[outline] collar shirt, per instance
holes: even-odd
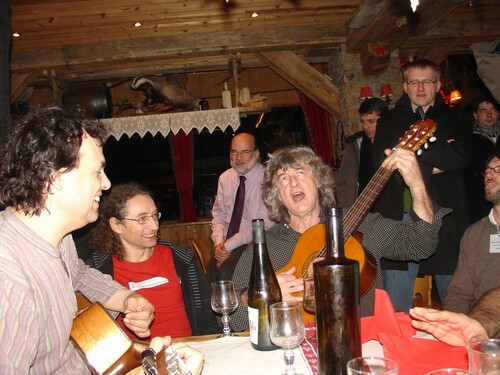
[[[253,235],[252,228],[252,219],[264,219],[266,229],[268,229],[275,223],[269,219],[267,210],[262,197],[262,190],[261,186],[265,169],[260,163],[256,163],[254,167],[244,175],[246,177],[245,186],[245,202],[239,232],[226,241],[226,236],[235,202],[236,193],[240,182],[239,175],[233,168],[228,169],[219,178],[217,194],[212,211],[212,233],[211,237],[214,244],[224,243],[227,250],[231,251],[242,245],[252,242]]]
[[[65,237],[57,249],[37,235],[16,218],[11,209],[7,208],[0,216],[0,312],[3,322],[0,326],[0,373],[25,374],[88,374],[89,370],[69,339],[73,321],[77,308],[75,290],[79,290],[92,301],[99,301],[104,304],[121,286],[99,272],[86,266],[77,256],[75,245],[70,235]]]

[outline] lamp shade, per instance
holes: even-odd
[[[360,90],[360,95],[359,99],[362,100],[368,99],[373,97],[373,95],[370,87],[368,86],[362,86]]]
[[[462,98],[460,92],[457,90],[453,90],[450,94],[450,102],[453,102],[458,100]]]
[[[382,84],[381,86],[380,93],[380,97],[385,97],[389,96],[389,97],[394,95],[392,88],[390,84]]]

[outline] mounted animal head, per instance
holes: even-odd
[[[154,107],[160,103],[169,106],[173,109],[192,110],[197,106],[198,100],[195,95],[184,87],[166,82],[159,81],[147,78],[143,76],[138,76],[134,78],[130,87],[134,90],[139,90],[143,92],[145,96],[144,105],[150,107]]]

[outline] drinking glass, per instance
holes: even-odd
[[[230,321],[229,314],[237,309],[238,301],[236,295],[234,283],[232,281],[222,280],[222,281],[211,282],[211,308],[217,313],[222,314],[223,332],[221,337],[232,336],[230,329]]]
[[[359,357],[350,360],[347,364],[347,371],[348,375],[369,375],[373,374],[382,375],[397,375],[399,370],[399,365],[394,361],[389,359],[378,357]]]
[[[468,371],[463,369],[453,368],[446,368],[444,369],[440,369],[429,372],[425,375],[474,375],[474,373]]]
[[[485,337],[479,337],[475,336],[470,341],[467,346],[469,362],[469,370],[475,374],[480,375],[487,375],[500,374],[500,339],[489,339]]]
[[[271,305],[270,311],[271,313],[271,329],[270,336],[273,343],[285,350],[283,357],[286,365],[286,369],[283,375],[295,375],[294,358],[294,349],[304,340],[305,334],[304,324],[301,313],[301,304],[289,304],[285,302],[279,302]]]
[[[305,278],[303,279],[304,287],[304,298],[303,296],[304,303],[304,309],[308,312],[312,314],[315,314],[316,307],[315,302],[315,292],[314,279],[315,278],[311,277],[309,278]]]

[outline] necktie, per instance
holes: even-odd
[[[243,212],[245,199],[245,183],[246,177],[240,175],[240,183],[236,195],[235,202],[228,230],[226,237],[226,240],[230,238],[239,231],[239,229]]]
[[[423,121],[425,120],[425,114],[422,107],[420,106],[416,108],[415,112],[417,116],[417,118]]]

